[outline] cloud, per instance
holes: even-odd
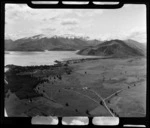
[[[30,16],[30,12],[31,8],[28,7],[28,6],[16,4],[6,4],[5,6],[6,20],[14,20],[19,18],[23,18],[27,16],[27,15]]]
[[[130,34],[127,38],[129,39],[133,39],[139,41],[137,42],[146,43],[146,39],[147,35],[146,32],[142,32],[141,30],[141,32],[137,31],[138,32],[134,32]]]
[[[5,24],[5,33],[9,34],[13,39],[31,36],[38,34],[40,34],[43,32],[47,33],[49,32],[53,32],[57,30],[58,33],[62,29],[63,29],[60,23],[61,23],[61,21],[65,19],[64,16],[71,12],[73,12],[69,9],[41,9],[33,9],[29,7],[25,4],[6,4],[5,7],[5,22],[8,24]],[[77,21],[75,20],[71,23],[76,23]]]
[[[73,19],[64,19],[61,23],[61,25],[76,25],[80,22],[76,19],[72,18]]]
[[[25,4],[6,4],[5,9],[6,11],[5,15],[6,29],[6,33],[13,36],[13,39],[31,36],[38,34],[45,33],[49,33],[53,34],[52,31],[55,34],[61,35],[62,34],[68,34],[73,33],[78,34],[79,28],[83,31],[86,29],[91,28],[91,23],[89,23],[90,19],[89,19],[85,21],[87,23],[83,23],[83,20],[84,16],[87,16],[87,18],[96,14],[102,14],[103,11],[98,9],[93,10],[91,9],[41,9],[43,10],[37,9],[33,9],[29,7]]]
[[[53,32],[57,29],[55,28],[42,28],[41,31],[45,33],[52,32]]]
[[[34,20],[54,20],[58,17],[62,17],[63,15],[67,15],[66,14],[71,12],[71,10],[70,9],[66,9],[62,11],[61,9],[41,9],[43,10],[37,9],[33,9],[28,6],[25,4],[6,4],[5,8],[6,12],[6,18],[10,20],[12,20],[16,18],[21,18],[31,20],[31,19]]]
[[[55,17],[48,18],[50,19],[48,20],[55,21],[59,19],[59,18],[55,16]]]
[[[128,39],[132,39],[141,43],[146,43],[147,34],[146,33],[146,29],[141,27],[137,27],[133,28],[129,30],[119,30],[115,33],[110,33],[110,32],[103,34],[96,34],[90,35],[94,38],[100,38],[102,40],[106,40],[117,39],[124,40]]]
[[[103,15],[104,10],[98,9],[96,9],[92,11],[92,13],[101,15],[102,13]]]
[[[146,43],[147,39],[146,41],[147,38],[146,27],[134,27],[136,28],[132,28],[128,33],[124,33],[124,37],[127,39],[132,39],[142,43]]]
[[[58,35],[58,36],[67,34],[71,34],[76,36],[80,35],[87,36],[94,39],[95,38],[104,40],[106,39],[110,39],[114,38],[123,39],[129,38],[139,40],[146,40],[146,32],[142,32],[142,31],[138,29],[142,27],[145,25],[145,20],[141,20],[145,18],[140,18],[137,23],[135,21],[136,17],[132,20],[132,16],[137,16],[135,15],[128,15],[131,20],[131,22],[127,23],[122,26],[122,21],[121,23],[119,19],[120,19],[125,16],[126,17],[120,10],[120,12],[115,14],[117,17],[117,21],[116,23],[116,18],[112,19],[111,18],[113,12],[109,11],[108,10],[105,16],[104,14],[105,10],[103,9],[33,9],[29,7],[25,4],[6,4],[5,9],[6,10],[5,17],[5,34],[7,34],[13,39],[21,38],[26,37],[33,36],[37,34],[43,34]],[[132,12],[132,8],[130,8],[126,10],[128,13]],[[139,28],[132,30],[131,30],[134,26],[138,26]],[[135,10],[134,14],[138,14],[137,13],[139,9],[133,9]],[[139,5],[140,10],[143,12],[143,6],[141,9]],[[116,28],[114,27],[109,26],[110,24],[110,22],[112,26],[117,26]],[[132,21],[133,21],[134,24],[135,25],[132,25]],[[134,6],[135,8],[138,6]],[[112,20],[111,22],[108,20]],[[138,15],[137,18],[139,18]]]
[[[72,12],[76,15],[80,17],[90,16],[90,17],[95,15],[99,15],[103,14],[104,10],[100,9],[91,9],[93,10],[89,9],[79,9],[77,10],[72,10]]]

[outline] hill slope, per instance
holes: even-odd
[[[109,40],[111,41],[106,41],[102,43],[95,46],[93,46],[83,49],[78,52],[78,54],[83,55],[88,55],[103,56],[120,57],[138,56],[144,56],[146,50],[142,44],[129,40],[125,41],[119,40]]]
[[[130,46],[131,47],[135,48],[140,51],[145,55],[146,55],[146,44],[143,44],[133,40],[129,39],[128,40],[124,40],[126,44]]]

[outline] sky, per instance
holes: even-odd
[[[28,37],[41,34],[49,36],[53,36],[55,35],[60,36],[64,35],[87,36],[93,39],[107,40],[114,39],[133,39],[142,43],[146,43],[146,5],[139,5],[125,4],[122,8],[118,9],[33,9],[29,7],[25,4],[5,4],[5,37],[10,38],[14,40],[21,38]]]

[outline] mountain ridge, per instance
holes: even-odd
[[[62,50],[79,50],[86,47],[91,46],[97,45],[98,44],[102,42],[98,40],[89,40],[79,37],[70,38],[64,37],[55,36],[51,37],[46,37],[43,35],[37,35],[35,36],[22,38],[14,41],[10,41],[6,39],[5,42],[5,50],[8,51],[36,51],[53,50],[57,50],[55,49]]]
[[[138,42],[138,44],[136,41],[130,40],[125,40],[125,41],[117,39],[113,39],[115,40],[105,41],[102,43],[92,47],[85,48],[79,51],[77,54],[84,55],[102,56],[121,57],[138,56],[145,56],[146,54],[146,50],[144,46]]]

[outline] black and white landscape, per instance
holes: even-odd
[[[6,4],[5,39],[5,108],[8,116],[12,117],[16,117],[51,116],[93,116],[132,117],[146,117],[146,8],[142,5],[126,5],[121,9],[114,10],[66,9],[59,10],[59,9],[42,10],[32,9],[26,5]]]

